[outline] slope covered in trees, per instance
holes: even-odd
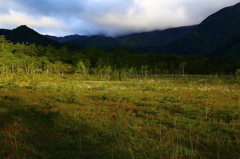
[[[126,36],[124,36],[116,38],[110,37],[96,36],[92,36],[88,38],[84,38],[74,41],[75,42],[85,46],[95,46],[105,48],[109,48],[117,46],[126,47],[126,48],[140,52],[149,52],[153,47],[157,46],[161,46],[180,36],[194,28],[196,26],[188,26],[184,27],[181,27],[168,29],[160,31],[154,31],[150,32],[138,33]]]
[[[209,56],[221,57],[225,59],[229,59],[233,60],[240,59],[240,34],[236,36],[235,36],[232,38],[231,38],[214,49],[207,54]]]

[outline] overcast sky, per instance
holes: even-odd
[[[31,28],[42,34],[46,34],[59,36],[63,36],[73,34],[85,35],[104,34],[108,36],[114,36],[136,32],[166,29],[166,28],[198,24],[208,16],[225,7],[234,5],[240,1],[238,0],[0,0],[0,28],[13,29],[21,25],[26,25]]]

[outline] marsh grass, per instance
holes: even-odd
[[[132,158],[177,158],[194,158],[238,158],[240,154],[240,98],[239,83],[234,79],[217,76],[165,76],[140,79],[128,79],[124,81],[86,81],[80,80],[73,76],[60,77],[35,75],[16,78],[9,83],[5,77],[1,77],[0,94],[0,158],[54,158],[58,159],[63,158]]]

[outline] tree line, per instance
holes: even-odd
[[[18,73],[27,74],[32,74],[36,73],[41,74],[78,74],[83,76],[92,75],[96,75],[110,79],[112,78],[121,79],[138,75],[139,76],[157,75],[164,74],[233,74],[236,70],[240,68],[240,61],[236,61],[226,60],[215,57],[206,57],[194,55],[161,54],[145,53],[140,53],[128,50],[122,47],[114,47],[108,50],[104,50],[96,47],[86,47],[77,50],[69,49],[66,45],[60,48],[56,48],[50,45],[45,47],[27,43],[16,43],[14,44],[6,39],[5,36],[0,36],[0,73],[5,75]]]

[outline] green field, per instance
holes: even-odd
[[[74,75],[59,76],[55,75],[24,75],[20,76],[1,76],[0,82],[0,158],[7,159],[23,159],[27,158],[54,159],[124,159],[188,159],[239,158],[240,154],[240,81],[236,77],[224,76],[164,76],[126,79],[125,81],[111,81],[105,80],[99,81],[93,78],[84,81]]]

